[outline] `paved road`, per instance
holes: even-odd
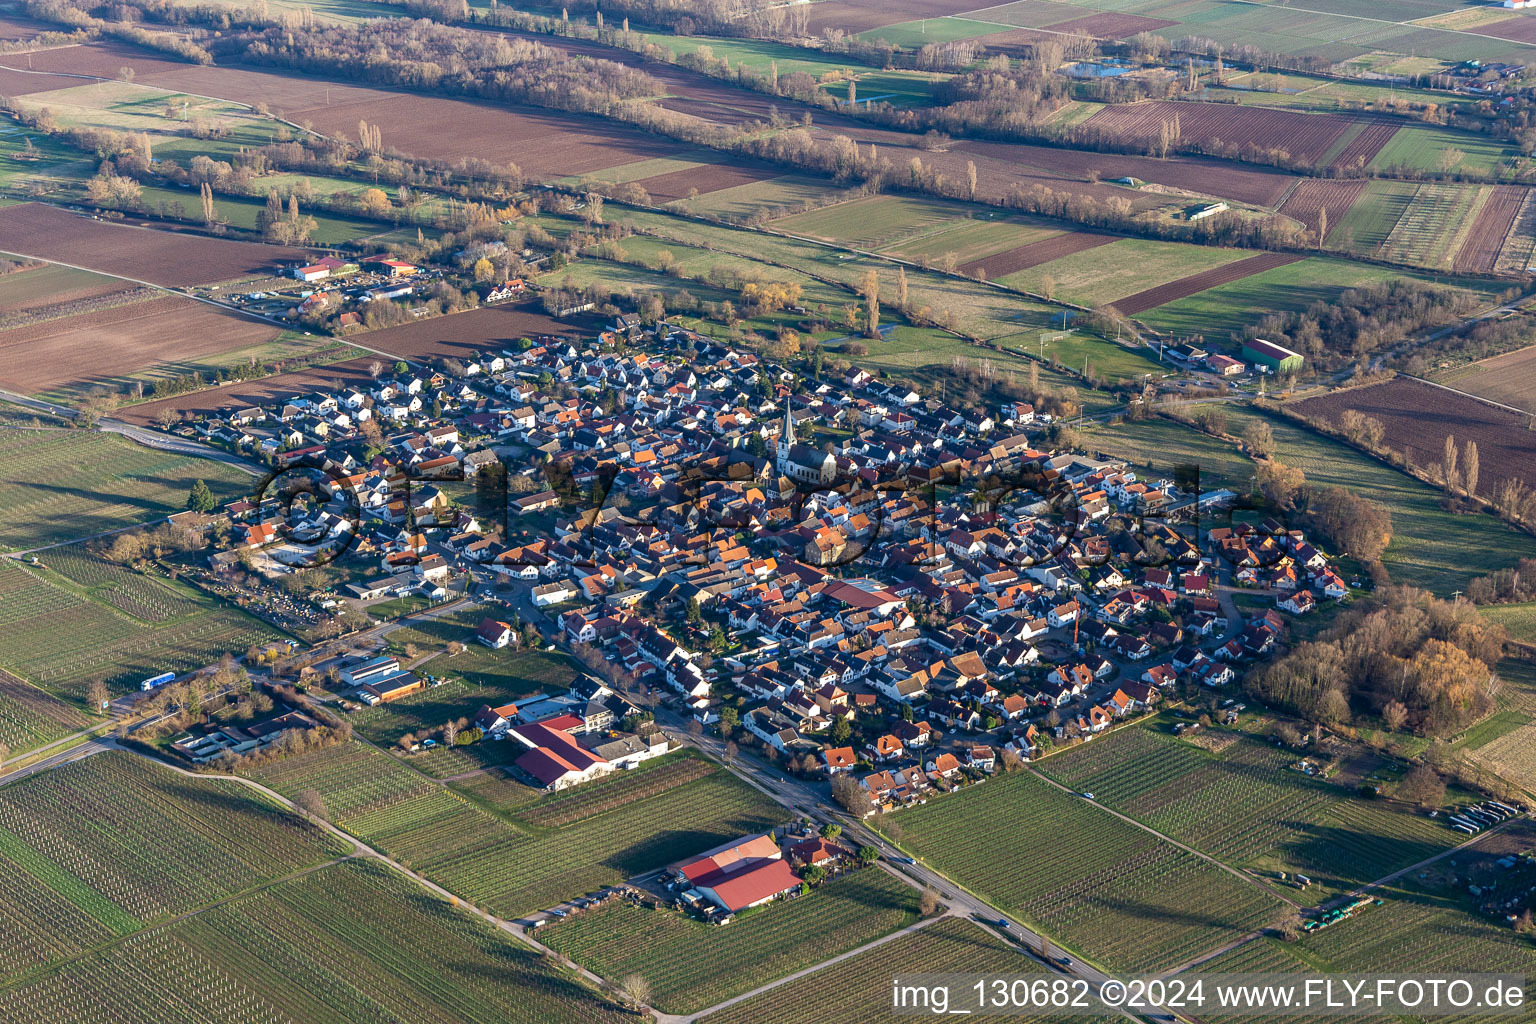
[[[59,752],[22,767],[0,774],[0,785],[6,785],[42,771],[87,758],[103,751],[116,748],[117,744],[110,739],[102,738],[84,743]]]

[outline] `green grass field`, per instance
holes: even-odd
[[[123,286],[117,279],[57,264],[48,263],[0,276],[0,311],[46,304],[52,298],[79,289],[115,287]]]
[[[643,791],[623,789],[621,801],[595,800],[581,809],[582,815],[554,826],[535,823],[552,819],[542,800],[499,812],[486,801],[466,799],[374,747],[353,744],[331,747],[252,770],[252,777],[288,796],[312,788],[323,796],[335,823],[473,903],[507,917],[534,911],[782,822],[788,812],[716,765],[702,777],[660,766],[652,770]]]
[[[818,238],[852,248],[875,249],[892,246],[906,238],[931,232],[935,228],[964,217],[964,209],[958,204],[936,199],[889,195],[877,195],[852,200],[809,212],[775,220],[771,227],[782,232]]]
[[[225,465],[147,448],[116,435],[79,431],[41,432],[7,432],[0,435],[0,459],[7,467],[4,481],[0,483],[0,547],[17,551],[79,538],[126,526],[145,523],[183,509],[193,482],[203,478],[220,501],[231,501],[250,489],[252,477]]]
[[[1400,129],[1376,155],[1368,167],[1374,169],[1402,167],[1413,170],[1434,172],[1457,171],[1488,175],[1503,174],[1520,156],[1519,151],[1490,138],[1432,125],[1409,125]],[[1462,154],[1458,161],[1456,153]]]
[[[1364,191],[1343,217],[1338,219],[1328,233],[1327,245],[1347,252],[1370,256],[1378,253],[1407,210],[1417,192],[1417,186],[1411,182],[1385,181],[1368,182]]]
[[[1046,758],[1040,771],[1076,791],[1092,791],[1095,799],[1233,867],[1271,877],[1279,871],[1306,873],[1325,895],[1345,892],[1456,845],[1459,834],[1417,812],[1383,802],[1360,800],[1343,784],[1313,779],[1290,768],[1297,756],[1260,739],[1232,732],[1216,734],[1234,742],[1216,754],[1169,735],[1167,721],[1156,720]],[[1324,897],[1309,892],[1304,902],[1315,903]]]
[[[927,44],[979,38],[1011,30],[1011,26],[955,17],[940,17],[890,25],[860,33],[859,38],[869,41],[883,41],[911,49],[918,49]]]
[[[1029,771],[992,778],[986,783],[897,814],[906,850],[1001,908],[1039,925],[1054,939],[1098,964],[1117,971],[1162,970],[1276,918],[1284,906],[1277,898],[1119,819],[1078,796],[1055,789]]]
[[[917,920],[917,891],[880,868],[867,868],[830,880],[808,895],[767,905],[742,915],[728,927],[711,926],[670,910],[653,910],[615,902],[539,931],[539,940],[605,978],[618,979],[637,973],[651,983],[653,1005],[666,1012],[693,1013],[770,981],[845,952]]]
[[[1038,294],[1050,294],[1059,299],[1091,307],[1105,305],[1132,294],[1252,256],[1250,251],[1138,239],[1124,239],[1073,254],[999,279],[1000,283]]]
[[[1329,302],[1349,288],[1391,279],[1406,278],[1472,287],[1486,297],[1486,284],[1464,279],[1442,278],[1326,257],[1312,257],[1189,296],[1145,312],[1138,318],[1156,329],[1175,334],[1200,334],[1209,340],[1234,337],[1269,313],[1301,310],[1315,302]]]
[[[1158,362],[1153,351],[1139,347],[1134,348],[1088,335],[1074,334],[1064,338],[1054,338],[1056,332],[1035,331],[996,340],[999,345],[1052,361],[1081,374],[1085,369],[1095,380],[1101,377],[1113,383],[1139,379],[1148,374],[1156,376],[1172,371],[1172,367]]]
[[[1162,417],[1084,427],[1093,447],[1126,459],[1156,476],[1171,475],[1176,466],[1192,464],[1200,467],[1202,489],[1209,490],[1225,487],[1240,493],[1248,493],[1254,472],[1254,464],[1234,446],[1183,424]]]
[[[136,688],[140,680],[164,671],[184,672],[214,663],[226,653],[242,653],[249,645],[279,637],[278,630],[181,582],[152,577],[100,560],[74,546],[41,552],[42,567],[7,560],[0,563],[0,666],[53,693],[79,700],[90,680],[101,679],[117,689]],[[60,643],[60,636],[79,637],[80,642]]]
[[[1481,610],[1484,617],[1500,624],[1506,629],[1512,639],[1530,645],[1536,645],[1536,603],[1525,603],[1484,606]]]

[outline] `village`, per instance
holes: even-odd
[[[586,652],[590,670],[565,693],[542,693],[471,715],[478,742],[522,745],[507,770],[524,783],[553,793],[666,752],[653,718],[662,715],[832,786],[839,802],[860,816],[893,809],[1028,761],[1053,746],[1082,742],[1177,695],[1201,694],[1212,709],[1246,663],[1276,653],[1292,620],[1352,592],[1324,552],[1262,510],[1245,516],[1249,497],[1162,477],[1145,480],[1125,461],[1051,448],[1051,418],[1018,401],[989,415],[963,411],[854,367],[812,378],[663,321],[621,313],[593,338],[537,336],[443,366],[375,365],[369,384],[302,394],[179,426],[178,431],[270,463],[266,492],[222,509],[231,544],[210,558],[214,571],[239,564],[276,580],[319,564],[344,573],[323,605],[359,610],[462,601],[479,618],[457,642],[499,650],[558,644]],[[316,665],[350,707],[390,703],[440,682],[373,644]]]

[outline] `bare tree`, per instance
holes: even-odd
[[[632,1006],[636,1008],[645,1005],[651,997],[652,989],[650,984],[645,977],[637,973],[633,973],[624,977],[619,984],[620,990],[625,1000]]]
[[[922,892],[919,903],[919,910],[924,917],[931,916],[939,910],[940,900],[938,892],[931,886],[926,886]]]
[[[329,820],[329,813],[325,800],[319,792],[313,789],[306,789],[297,794],[294,798],[294,805],[301,811],[310,817],[322,821]]]
[[[376,359],[371,362],[368,367],[368,372],[372,378],[377,379],[382,373],[385,367],[381,360]]]

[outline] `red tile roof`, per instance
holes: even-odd
[[[733,873],[717,872],[694,881],[696,886],[711,889],[719,902],[730,911],[739,911],[762,901],[800,887],[801,881],[782,859],[763,862],[754,867]]]

